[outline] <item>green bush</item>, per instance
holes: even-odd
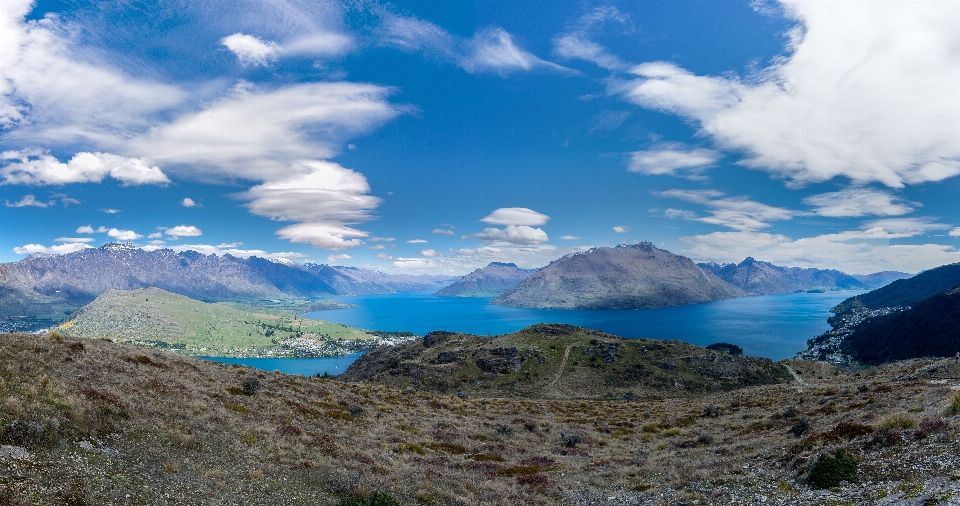
[[[960,415],[960,392],[956,392],[953,396],[945,412],[945,416],[953,416]]]
[[[820,457],[811,470],[809,478],[809,482],[815,487],[820,489],[838,486],[843,481],[852,482],[855,478],[859,468],[859,463],[855,458],[846,455],[843,450],[837,450],[833,455],[825,454]]]
[[[379,492],[373,492],[372,494],[366,497],[351,497],[340,502],[338,506],[400,506],[399,502],[391,496],[387,494]]]

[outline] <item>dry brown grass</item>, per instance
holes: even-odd
[[[100,341],[87,341],[79,348],[66,341],[4,334],[0,338],[0,443],[26,448],[32,455],[28,461],[0,457],[0,479],[0,494],[3,504],[222,504],[334,504],[347,497],[382,491],[407,504],[579,504],[732,503],[761,494],[774,503],[803,503],[809,490],[804,474],[820,454],[842,448],[862,461],[861,476],[893,497],[907,493],[882,484],[903,479],[921,487],[943,469],[901,464],[912,459],[955,461],[958,423],[936,417],[953,399],[949,381],[926,378],[891,381],[917,365],[879,368],[853,376],[816,365],[801,364],[807,384],[771,385],[697,397],[608,400],[465,399],[361,383],[356,384],[262,372]],[[930,416],[913,429],[900,422],[881,435],[882,424],[919,406]],[[262,386],[255,395],[230,392],[254,374]],[[810,433],[799,439],[788,429],[802,417],[810,421]]]

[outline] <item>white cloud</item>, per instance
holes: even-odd
[[[960,227],[952,228],[949,232],[949,236],[954,237],[960,237]]]
[[[107,228],[103,226],[99,226],[96,230],[96,233],[105,233],[109,230]]]
[[[121,241],[131,241],[142,238],[143,236],[137,233],[132,230],[123,230],[115,228],[112,228],[107,231],[107,235],[112,238]]]
[[[376,256],[382,260],[390,261],[394,261],[395,257],[389,255],[384,253],[378,253]]]
[[[107,153],[93,153],[85,152],[77,153],[66,164],[46,153],[31,151],[9,151],[0,154],[0,160],[8,163],[0,168],[0,175],[3,179],[3,184],[58,185],[93,182],[98,183],[108,176],[121,182],[125,185],[164,184],[171,182],[157,166],[150,166],[148,162],[139,158],[128,158]]]
[[[360,246],[365,243],[360,239],[369,236],[367,232],[340,225],[330,225],[319,223],[301,223],[281,228],[277,231],[277,235],[292,242],[308,243],[317,248],[337,251]]]
[[[579,240],[582,238],[578,236],[568,235],[564,235],[559,238],[562,240]]]
[[[376,244],[376,245],[370,247],[369,249],[374,250],[381,250],[385,249],[385,246],[380,244]]]
[[[744,197],[723,197],[723,193],[712,190],[680,190],[676,189],[659,192],[658,196],[676,198],[708,207],[711,216],[691,218],[697,221],[723,226],[739,230],[754,230],[771,227],[770,221],[790,220],[797,213],[787,209],[775,207],[752,201]],[[679,212],[670,217],[688,218],[687,213]]]
[[[13,203],[6,201],[6,207],[13,207],[17,208],[22,207],[35,207],[46,208],[56,203],[52,200],[45,202],[36,200],[35,196],[31,194],[27,194],[18,201]]]
[[[79,238],[63,237],[59,237],[54,240],[54,242],[61,243],[90,243],[96,241],[92,238]]]
[[[102,208],[101,211],[108,214],[118,214],[122,211],[116,209],[108,208]],[[99,227],[102,228],[104,227]]]
[[[516,246],[503,243],[495,245],[486,245],[474,248],[447,249],[442,256],[432,257],[392,257],[381,253],[380,259],[391,262],[392,268],[385,269],[382,264],[372,265],[371,268],[411,274],[436,274],[463,275],[495,261],[514,263],[523,268],[532,268],[541,267],[565,255],[587,250],[590,246],[570,246],[558,247],[547,245],[534,245]]]
[[[670,208],[666,208],[662,213],[664,217],[671,219],[676,219],[695,220],[698,216],[697,214],[691,211],[687,210],[682,210]]]
[[[858,217],[867,215],[888,216],[897,216],[909,213],[914,210],[912,206],[918,206],[918,203],[905,203],[888,192],[866,188],[848,188],[837,192],[833,192],[809,196],[803,199],[804,203],[814,208],[816,214],[829,217]]]
[[[288,265],[293,263],[293,259],[306,258],[307,254],[296,252],[270,252],[258,249],[239,249],[235,247],[244,243],[235,243],[214,245],[202,244],[189,244],[166,246],[162,244],[152,244],[141,248],[145,251],[155,251],[161,249],[168,249],[175,252],[194,251],[205,255],[209,255],[213,254],[218,256],[229,255],[240,258],[247,258],[254,256],[283,263]]]
[[[197,203],[192,199],[188,197],[182,200],[181,202],[181,206],[189,208],[197,206]]]
[[[700,148],[696,149],[689,149],[679,144],[671,143],[651,150],[636,151],[631,154],[628,170],[645,175],[666,175],[693,178],[700,178],[703,171],[711,166],[720,158],[720,154],[713,150]]]
[[[149,128],[156,113],[179,105],[186,95],[176,87],[134,78],[97,49],[89,50],[79,46],[74,39],[79,30],[61,23],[57,17],[49,16],[41,20],[26,21],[25,16],[33,8],[33,2],[26,0],[10,0],[0,3],[0,125],[17,128],[16,138],[31,139],[41,145],[49,143],[70,143],[83,140],[101,140],[132,129]],[[141,73],[134,68],[133,73]]]
[[[81,226],[76,229],[75,233],[91,234],[95,233],[95,230],[89,225],[85,226]]]
[[[627,70],[631,66],[599,44],[590,40],[589,34],[606,23],[613,22],[624,25],[627,21],[627,17],[613,6],[605,6],[592,9],[579,18],[573,30],[560,36],[553,41],[554,51],[557,55],[567,59],[578,59],[590,62],[600,67],[614,72]]]
[[[460,65],[467,71],[472,73],[485,72],[493,72],[503,74],[521,70],[528,71],[538,67],[544,67],[564,71],[570,70],[550,62],[545,61],[518,47],[509,33],[499,28],[489,28],[477,32],[474,37],[468,44],[468,54],[461,60]]]
[[[699,76],[668,62],[645,63],[634,68],[635,80],[615,89],[637,105],[672,113],[694,121],[720,147],[745,153],[744,165],[768,171],[797,185],[844,177],[856,183],[879,182],[891,187],[940,180],[960,174],[960,145],[954,141],[960,134],[960,90],[953,84],[960,81],[960,33],[953,28],[960,22],[960,8],[931,0],[903,2],[823,2],[819,0],[782,0],[785,13],[799,24],[793,32],[788,54],[747,81],[734,77]]]
[[[429,242],[429,241],[422,239],[412,239],[405,242],[408,244],[425,244]]]
[[[282,49],[280,45],[271,41],[265,41],[256,37],[239,32],[221,39],[221,43],[236,55],[238,62],[243,65],[265,66],[276,58],[276,56]]]
[[[914,272],[960,261],[960,254],[955,247],[939,244],[911,244],[889,245],[889,239],[918,234],[917,230],[894,232],[887,231],[881,227],[869,229],[854,230],[799,239],[795,240],[783,235],[751,231],[721,232],[680,238],[692,247],[678,252],[698,261],[739,262],[749,256],[779,265],[837,269],[848,273],[863,274],[887,270]]]
[[[504,242],[513,244],[530,245],[536,245],[548,241],[548,235],[541,229],[523,225],[508,225],[504,229],[488,228],[477,234],[475,236],[485,241],[498,242]]]
[[[262,91],[241,85],[233,95],[210,105],[201,111],[185,114],[129,141],[126,147],[163,165],[168,173],[191,179],[228,179],[239,178],[254,181],[269,181],[288,177],[292,173],[305,171],[302,166],[317,163],[304,160],[326,159],[336,154],[335,147],[347,137],[365,132],[399,114],[402,110],[387,103],[388,89],[371,85],[340,82],[317,82],[292,85],[271,91]]]
[[[379,237],[375,236],[369,238],[369,241],[374,242],[392,242],[396,240],[395,238],[389,237]]]
[[[451,236],[455,236],[456,232],[454,230],[446,229],[436,228],[431,231],[431,233]]]
[[[602,45],[587,39],[585,33],[568,33],[557,38],[554,42],[554,52],[562,58],[584,60],[595,64],[602,68],[612,71],[623,71],[628,69],[629,65],[618,57],[605,49]]]
[[[349,259],[353,258],[350,255],[346,254],[335,254],[333,255],[328,255],[327,257],[327,261],[330,262],[337,262],[343,260]]]
[[[154,232],[156,233],[152,233],[147,236],[148,239],[160,239],[164,236],[162,232]],[[165,241],[151,241],[151,244],[155,242],[163,243]]]
[[[38,244],[29,244],[19,247],[14,247],[13,252],[19,255],[26,255],[38,253],[49,254],[66,254],[90,248],[92,247],[88,245],[80,242],[70,242],[52,246],[45,246]]]
[[[446,59],[458,59],[458,46],[463,42],[435,24],[417,18],[393,15],[386,15],[379,29],[379,35],[383,44],[410,51],[424,51],[428,56],[442,57]]]
[[[612,228],[615,233],[625,233],[629,231],[631,227],[627,226],[614,226]]]
[[[265,183],[254,187],[238,196],[251,202],[245,204],[251,213],[282,221],[297,221],[303,223],[282,228],[277,234],[294,242],[307,242],[319,248],[337,250],[363,245],[360,238],[367,237],[369,233],[344,226],[369,220],[371,211],[379,205],[381,199],[367,194],[370,190],[367,180],[363,175],[330,162],[312,161],[293,166],[295,173],[285,178]]]
[[[435,257],[442,256],[442,253],[440,253],[433,249],[423,249],[425,250],[420,250],[417,252],[420,256],[425,257]]]
[[[181,237],[194,237],[202,235],[202,231],[197,227],[190,225],[179,225],[174,227],[165,229],[164,233],[174,239],[178,239]]]
[[[512,225],[537,226],[546,224],[550,217],[527,208],[517,207],[501,208],[494,211],[480,221],[487,223],[501,225]]]

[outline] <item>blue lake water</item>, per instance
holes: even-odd
[[[748,355],[766,357],[776,360],[791,357],[806,348],[806,341],[828,330],[829,309],[846,299],[863,291],[835,291],[822,293],[798,293],[740,298],[703,304],[644,310],[541,310],[491,305],[488,298],[435,297],[425,292],[413,292],[339,298],[359,307],[308,313],[307,317],[326,320],[371,330],[408,331],[421,335],[434,330],[444,330],[483,335],[495,335],[513,332],[537,323],[565,323],[603,331],[628,338],[639,337],[679,340],[703,346],[718,342],[729,342],[742,347]]]
[[[742,347],[747,355],[765,357],[775,360],[791,357],[806,348],[806,341],[828,330],[829,309],[861,291],[835,291],[823,293],[802,293],[749,297],[695,305],[645,310],[542,310],[491,305],[488,298],[463,298],[433,297],[428,291],[338,298],[343,302],[357,304],[356,308],[328,310],[309,313],[305,316],[372,330],[407,331],[421,335],[436,329],[483,335],[497,335],[513,332],[537,323],[565,323],[603,331],[628,338],[640,337],[679,340],[703,346],[718,342],[728,342]],[[360,354],[334,358],[276,358],[272,359],[211,358],[220,362],[244,364],[255,368],[309,376],[326,372],[334,376],[344,371]]]
[[[230,364],[240,364],[262,370],[271,371],[277,370],[289,374],[308,376],[326,373],[336,375],[345,371],[362,353],[355,353],[346,356],[329,358],[242,358],[220,357],[199,357],[209,360]]]

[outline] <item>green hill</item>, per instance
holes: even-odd
[[[431,332],[422,339],[395,346],[378,349],[361,357],[339,378],[349,381],[373,381],[387,386],[475,396],[501,396],[535,398],[627,398],[662,394],[680,395],[727,390],[754,385],[778,383],[792,379],[786,368],[767,359],[736,356],[677,341],[645,339],[625,339],[598,331],[560,324],[533,325],[516,333],[492,337],[444,332]]]
[[[148,288],[128,291],[108,290],[55,329],[67,337],[101,338],[172,350],[191,355],[224,356],[335,356],[375,347],[390,336],[321,320],[307,319],[279,310],[222,303],[214,304],[198,301],[157,288]]]

